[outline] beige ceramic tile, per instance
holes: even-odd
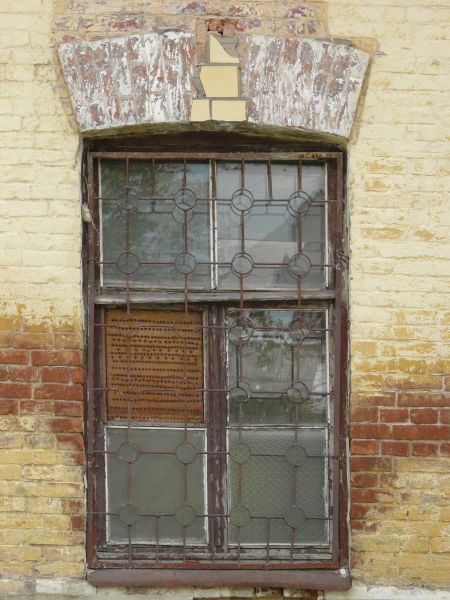
[[[203,121],[211,119],[210,112],[209,99],[194,99],[192,103],[191,115],[190,120],[193,121]]]
[[[202,66],[200,72],[200,79],[207,97],[238,97],[238,66]]]
[[[246,100],[212,100],[212,117],[214,120],[229,121],[242,121],[246,119]]]
[[[239,64],[239,58],[228,53],[225,48],[217,38],[210,34],[209,39],[209,63],[226,63]]]

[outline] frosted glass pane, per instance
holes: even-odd
[[[119,513],[119,516],[108,516],[107,535],[109,542],[124,543],[128,542],[128,528],[131,527],[132,542],[156,544],[156,517],[147,515],[164,515],[159,517],[159,544],[183,545],[183,524],[186,524],[186,544],[202,544],[206,542],[205,501],[205,464],[204,455],[199,453],[205,450],[205,431],[189,430],[185,444],[183,430],[134,428],[128,440],[126,428],[107,427],[106,432],[106,449],[119,454],[107,454],[106,460],[108,512]],[[135,515],[136,523],[127,526],[127,510]],[[187,483],[187,496],[185,496],[185,476]],[[144,454],[154,452],[161,454]]]
[[[294,430],[255,430],[243,429],[240,441],[237,430],[230,430],[228,436],[229,449],[230,503],[229,533],[231,545],[238,542],[238,524],[240,531],[239,541],[242,545],[267,544],[267,518],[270,518],[270,544],[275,545],[291,544],[294,531],[294,545],[328,544],[327,498],[328,494],[326,472],[326,431],[322,429],[301,429],[296,442]],[[294,470],[298,471],[294,486]]]
[[[326,315],[325,311],[301,311],[301,323],[307,326],[304,331],[305,337],[292,337],[291,329],[298,321],[296,312],[292,310],[275,310],[249,309],[244,311],[244,318],[249,324],[249,330],[242,340],[242,362],[240,358],[239,336],[236,339],[235,328],[240,321],[240,312],[236,309],[230,309],[228,313],[229,340],[228,347],[229,381],[229,422],[235,424],[240,422],[244,424],[284,424],[295,423],[296,417],[299,424],[323,423],[328,419],[328,380],[327,376]],[[243,399],[234,388],[239,387],[241,381],[245,382]]]

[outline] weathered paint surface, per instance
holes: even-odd
[[[194,37],[190,34],[169,32],[162,35],[154,34],[133,35],[96,41],[67,43],[59,46],[61,61],[81,131],[98,130],[129,125],[166,122],[181,122],[189,120],[193,93],[193,78],[195,62]],[[363,80],[368,64],[368,54],[347,45],[303,38],[277,38],[256,35],[242,37],[240,43],[242,82],[242,95],[247,98],[247,116],[249,122],[299,128],[349,137]]]
[[[189,119],[193,86],[192,81],[194,66],[193,35],[175,32],[167,32],[161,35],[154,33],[110,38],[94,41],[61,44],[58,49],[66,80],[81,131],[95,130],[146,123],[185,121]]]
[[[281,38],[258,36],[246,36],[241,45],[244,66],[242,82],[244,95],[248,96],[248,122],[301,128],[348,137],[352,125],[363,80],[368,64],[369,55],[348,45],[303,38]]]

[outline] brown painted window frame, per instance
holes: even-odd
[[[87,308],[86,399],[87,497],[87,547],[88,581],[97,586],[126,585],[134,586],[233,585],[300,587],[312,589],[348,589],[350,582],[348,565],[346,415],[348,331],[346,268],[346,231],[344,225],[344,176],[345,154],[340,149],[322,150],[318,147],[303,149],[299,143],[281,144],[270,141],[270,146],[277,150],[268,152],[268,143],[262,143],[257,153],[254,143],[242,148],[240,140],[224,141],[225,146],[219,150],[192,151],[191,143],[182,136],[180,141],[171,142],[171,146],[161,148],[158,141],[108,141],[87,142],[83,170],[84,198],[97,225],[95,161],[103,156],[137,158],[156,156],[160,158],[218,158],[232,160],[259,158],[285,158],[293,153],[306,160],[326,160],[329,166],[329,178],[336,201],[334,252],[336,268],[333,303],[335,316],[334,322],[335,356],[335,408],[333,428],[340,433],[334,437],[333,460],[334,479],[338,482],[333,493],[333,547],[331,560],[297,562],[291,565],[269,564],[247,564],[221,565],[210,563],[171,564],[154,566],[145,561],[103,560],[96,555],[95,502],[94,478],[100,474],[95,473],[95,443],[97,432],[97,418],[94,403],[95,376],[93,367],[96,353],[100,352],[94,333],[94,314],[100,305],[96,291],[95,240],[96,234],[93,227],[86,225],[84,229],[84,283]],[[301,301],[308,303],[308,292]],[[215,142],[208,141],[215,148]]]

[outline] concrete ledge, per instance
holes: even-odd
[[[88,571],[87,580],[90,584],[99,587],[170,587],[197,586],[206,587],[227,586],[282,587],[308,589],[333,590],[348,590],[351,586],[351,578],[347,569],[333,570],[260,570],[194,569],[190,570],[184,569],[175,570],[171,569],[106,569]]]

